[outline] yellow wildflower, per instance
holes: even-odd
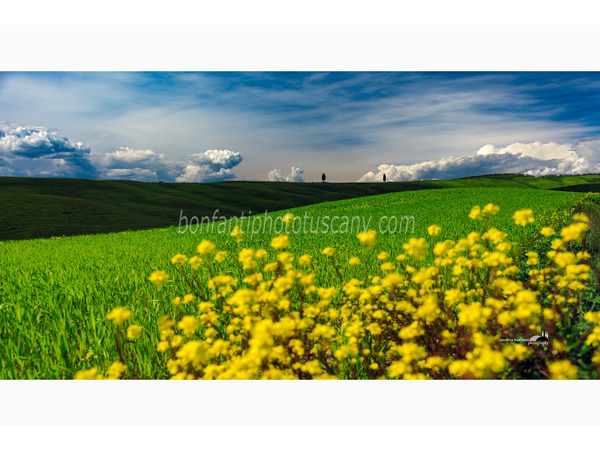
[[[143,329],[141,326],[137,325],[130,325],[127,330],[127,335],[128,339],[135,339],[140,337]]]
[[[263,259],[267,257],[268,256],[268,252],[264,249],[260,249],[256,251],[255,256],[255,257],[259,259]]]
[[[107,316],[107,320],[108,319],[112,320],[115,325],[120,325],[126,321],[132,315],[131,311],[130,311],[123,307],[117,307],[110,312]]]
[[[586,343],[587,345],[599,347],[600,345],[600,326],[596,326],[587,338]]]
[[[215,248],[215,244],[207,240],[202,240],[200,244],[197,247],[197,249],[198,253],[203,254],[207,254],[211,253],[214,249]]]
[[[87,370],[83,370],[76,372],[74,379],[77,380],[100,380],[102,379],[102,375],[98,373],[98,369],[95,367],[92,368]]]
[[[469,214],[469,218],[470,218],[473,220],[482,220],[483,218],[481,208],[478,206],[474,206]]]
[[[407,243],[403,244],[403,247],[406,251],[409,256],[413,256],[414,259],[419,260],[423,260],[425,257],[425,253],[428,246],[424,238],[413,238],[411,237]]]
[[[388,259],[390,255],[389,254],[388,252],[383,251],[378,254],[377,257],[379,260],[383,260]]]
[[[191,316],[184,316],[181,321],[178,322],[177,326],[182,330],[185,335],[189,337],[195,333],[199,329],[201,324],[199,320],[195,317]]]
[[[557,265],[562,268],[568,265],[574,264],[576,261],[576,257],[574,253],[570,252],[558,252],[553,258]]]
[[[527,252],[526,255],[528,258],[526,264],[532,266],[539,264],[539,256],[537,252],[529,251],[531,252]]]
[[[107,379],[112,380],[116,380],[120,378],[123,373],[127,368],[125,365],[120,362],[114,362],[107,370]]]
[[[389,375],[389,376],[394,378],[399,377],[411,372],[411,368],[410,365],[403,361],[396,361],[390,365],[388,369]]]
[[[227,256],[227,252],[223,251],[218,251],[215,255],[214,260],[218,262],[224,262]]]
[[[188,262],[192,268],[193,270],[197,270],[203,263],[203,261],[200,257],[196,256],[194,256],[190,258]]]
[[[186,262],[187,261],[187,257],[185,255],[181,254],[176,254],[171,260],[172,264],[182,264]]]
[[[239,226],[235,226],[230,235],[235,238],[238,243],[241,242],[243,238],[242,235],[243,234],[241,229]]]
[[[577,222],[587,223],[589,222],[589,218],[583,213],[578,213],[573,216],[573,220],[574,220]]]
[[[448,305],[452,306],[459,303],[463,301],[466,296],[466,294],[455,288],[445,290],[444,294],[445,298],[445,302],[449,304]]]
[[[480,302],[474,302],[466,306],[464,303],[459,304],[460,311],[458,314],[459,324],[468,326],[474,328],[478,328],[484,326],[487,320],[491,315],[493,311],[492,308],[484,307]]]
[[[333,256],[335,252],[335,249],[331,247],[327,247],[321,252],[324,254],[328,256]]]
[[[548,237],[556,234],[555,230],[553,228],[549,227],[543,227],[540,233],[544,236]]]
[[[574,379],[577,377],[577,368],[573,366],[569,360],[561,360],[548,364],[548,368],[550,373],[550,378],[555,379],[563,380]]]
[[[176,356],[180,359],[180,363],[185,366],[190,364],[194,367],[198,367],[198,366],[207,362],[208,358],[208,347],[205,342],[197,341],[190,341],[185,344],[181,349],[177,351]]]
[[[584,318],[586,321],[597,324],[600,324],[600,312],[594,312],[588,311],[590,312],[585,313]]]
[[[523,360],[526,356],[528,352],[527,347],[521,344],[509,344],[502,347],[502,352],[503,356],[509,360]]]
[[[381,270],[385,272],[390,272],[394,270],[395,270],[395,266],[393,263],[389,262],[384,262],[386,263],[381,264]]]
[[[306,254],[301,256],[298,259],[298,264],[304,266],[308,266],[311,264],[311,260],[312,258],[310,255]]]
[[[156,270],[158,271],[153,272],[149,278],[149,280],[158,286],[160,286],[168,277],[168,276],[165,272],[161,270]]]
[[[574,241],[581,241],[583,234],[587,229],[587,224],[583,222],[577,222],[575,223],[563,228],[560,233],[562,238],[565,242]]]
[[[285,265],[285,264],[289,264],[292,262],[294,258],[293,254],[290,253],[286,251],[279,253],[278,258],[279,262]]]
[[[279,249],[283,250],[289,246],[289,239],[288,235],[282,234],[272,239],[271,244],[272,248]]]
[[[513,216],[514,221],[516,225],[523,226],[525,226],[529,224],[534,222],[533,211],[530,209],[523,209],[525,210],[520,210],[515,212]]]
[[[271,272],[276,270],[278,266],[279,263],[275,262],[271,263],[269,263],[264,266],[263,269],[264,272]]]
[[[433,236],[437,236],[439,235],[441,231],[441,227],[440,227],[437,225],[432,225],[427,228],[427,230],[429,235]]]
[[[500,208],[497,206],[491,203],[489,203],[484,207],[483,212],[491,215],[494,215],[498,213]]]
[[[372,247],[375,243],[376,235],[375,231],[371,230],[367,230],[358,234],[357,237],[362,245],[368,248]]]

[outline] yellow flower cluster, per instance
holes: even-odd
[[[106,377],[99,373],[96,367],[91,368],[87,370],[78,371],[75,376],[75,380],[117,380],[121,378],[127,368],[123,363],[119,362],[114,362],[107,370]]]
[[[110,312],[107,316],[107,320],[108,319],[112,320],[115,325],[120,325],[130,318],[132,313],[124,307],[117,307]]]
[[[581,241],[587,228],[587,218],[579,214],[552,242],[552,250],[544,256],[532,251],[524,254],[530,272],[522,274],[518,265],[518,244],[507,241],[507,234],[495,228],[488,228],[456,241],[448,240],[435,242],[431,247],[424,238],[410,238],[392,263],[388,252],[378,252],[379,270],[363,278],[344,278],[343,274],[356,274],[362,261],[357,257],[349,257],[347,268],[338,266],[333,246],[322,249],[339,278],[324,285],[318,285],[310,255],[296,256],[287,251],[291,241],[286,233],[272,239],[270,250],[241,248],[235,258],[240,263],[241,277],[205,271],[207,278],[200,289],[177,303],[187,311],[176,321],[164,315],[159,321],[160,335],[157,350],[169,357],[166,368],[172,379],[314,379],[401,378],[406,379],[493,378],[519,377],[524,359],[551,378],[564,379],[577,377],[577,367],[570,362],[558,328],[578,309],[590,271],[585,252],[573,253],[569,243]],[[205,257],[223,262],[228,256],[209,241],[202,241],[196,250]],[[600,313],[587,313],[585,319],[596,326],[587,338],[587,345],[600,347]],[[482,208],[474,207],[469,216],[476,220],[488,219],[499,211],[497,206],[490,204]],[[542,333],[552,337],[545,348],[514,343]],[[517,225],[525,226],[535,221],[530,209],[515,212],[513,219]],[[376,245],[376,233],[369,230],[356,236],[367,250]],[[109,317],[116,322],[127,320],[126,312],[114,310]],[[178,254],[172,260],[185,273],[186,256]],[[440,234],[440,227],[433,225],[427,231],[432,238]],[[545,227],[541,234],[548,240],[556,233]],[[130,328],[131,339],[139,336],[143,330]],[[98,377],[91,369],[79,377]],[[167,279],[154,273],[151,281]]]
[[[525,226],[529,224],[534,222],[533,211],[530,209],[524,209],[526,210],[521,210],[514,213],[513,218],[516,224],[521,226]]]
[[[302,255],[294,266],[294,256],[288,252],[289,238],[286,234],[274,238],[271,244],[274,254],[261,249],[262,257],[274,258],[275,262],[258,263],[257,251],[243,248],[237,256],[247,274],[240,279],[219,275],[208,280],[207,302],[199,303],[196,316],[185,316],[177,325],[166,318],[161,319],[159,351],[174,350],[167,366],[172,378],[235,379],[375,378],[501,378],[518,369],[518,362],[534,355],[536,350],[523,345],[505,341],[546,331],[551,333],[579,299],[590,269],[584,262],[586,255],[568,252],[566,242],[581,240],[587,226],[582,216],[561,231],[562,238],[548,255],[549,266],[531,270],[529,283],[515,280],[519,270],[511,250],[516,244],[506,241],[507,234],[492,227],[483,233],[472,233],[456,242],[447,240],[434,244],[432,265],[421,264],[428,256],[429,246],[424,238],[410,238],[403,247],[405,252],[395,258],[399,265],[386,261],[391,255],[380,251],[381,274],[370,276],[368,284],[353,277],[337,286],[316,286],[314,274],[309,271],[310,255]],[[552,378],[574,378],[577,369],[561,360],[547,362],[547,371]],[[473,208],[469,217],[477,220],[496,214],[500,208],[491,204]],[[534,221],[531,209],[514,213],[515,224],[524,226]],[[356,236],[367,249],[375,246],[376,232],[366,231]],[[539,266],[540,256],[535,252],[527,252],[527,264],[533,268]],[[600,345],[600,326],[588,338],[589,344]],[[198,249],[203,255],[212,252],[215,247],[205,240]],[[439,235],[441,228],[434,225],[427,230],[431,236]],[[362,264],[357,256],[348,260],[349,267]],[[562,343],[555,339],[552,344],[564,356]],[[332,258],[335,249],[327,246],[322,253]],[[552,236],[555,230],[543,229],[543,236]]]

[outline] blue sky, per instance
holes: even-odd
[[[222,179],[300,181],[319,181],[323,171],[330,181],[379,181],[384,172],[390,180],[454,177],[501,171],[514,171],[535,174],[600,170],[600,109],[600,73],[568,72],[473,72],[469,73],[353,72],[175,72],[6,72],[0,74],[0,175],[29,176],[72,176],[94,178],[124,178],[151,181],[217,181]]]

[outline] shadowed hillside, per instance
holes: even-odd
[[[598,191],[600,176],[562,177],[536,178],[532,177],[503,175],[458,180],[369,183],[289,183],[267,182],[225,182],[196,184],[180,183],[147,183],[131,181],[67,179],[61,178],[26,178],[0,177],[0,239],[4,240],[101,233],[171,226],[178,224],[181,209],[187,217],[211,215],[218,209],[218,215],[229,216],[279,210],[322,202],[402,191],[459,187],[526,187],[540,189],[562,189],[586,192],[588,182]]]

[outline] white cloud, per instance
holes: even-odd
[[[114,164],[118,162],[133,163],[137,163],[143,161],[149,161],[164,160],[164,154],[156,154],[153,150],[149,149],[141,150],[143,149],[132,149],[125,147],[121,147],[120,149],[112,153],[105,154],[105,158],[110,164]]]
[[[220,150],[214,149],[199,153],[188,155],[191,159],[186,164],[181,175],[174,179],[178,182],[196,182],[221,181],[235,178],[232,168],[240,164],[243,158],[240,153],[228,150]]]
[[[525,174],[537,176],[547,175],[568,174],[595,173],[600,173],[600,138],[592,139],[582,140],[573,145],[570,153],[564,158],[555,160],[557,163],[541,168],[531,169],[524,171]]]
[[[228,150],[208,150],[203,153],[190,154],[187,161],[173,161],[165,159],[165,154],[157,153],[151,149],[134,149],[122,147],[117,151],[100,155],[96,159],[103,178],[112,178],[131,179],[141,181],[197,182],[220,181],[235,178],[235,175],[231,169],[239,164],[243,159],[239,152],[235,152]]]
[[[123,179],[146,181],[204,182],[225,180],[235,178],[232,169],[242,161],[241,153],[228,150],[208,150],[206,152],[191,154],[186,161],[174,161],[166,159],[164,154],[158,153],[151,149],[135,149],[123,147],[113,152],[92,152],[90,148],[81,142],[75,142],[57,132],[38,126],[0,125],[0,176],[74,177],[82,178]]]
[[[122,179],[130,179],[140,181],[173,181],[175,177],[179,174],[184,164],[171,161],[165,159],[164,154],[158,154],[151,149],[133,149],[126,147],[121,147],[118,151],[101,154],[93,154],[94,160],[100,172],[102,178],[109,179],[117,178]]]
[[[153,148],[170,160],[183,161],[187,154],[214,147],[243,149],[244,167],[237,173],[247,179],[265,179],[264,160],[270,161],[269,167],[290,167],[299,152],[307,156],[304,166],[306,173],[317,175],[312,181],[319,181],[324,170],[331,181],[358,179],[365,172],[364,167],[382,161],[411,164],[415,153],[423,160],[433,160],[479,147],[480,143],[492,142],[501,147],[514,142],[574,142],[576,138],[599,132],[592,119],[556,120],[555,116],[570,106],[563,102],[540,105],[539,90],[549,83],[558,83],[566,93],[581,86],[544,75],[532,85],[523,85],[515,74],[469,74],[457,76],[410,73],[399,76],[393,73],[309,74],[289,80],[273,73],[231,73],[224,77],[201,73],[88,73],[66,72],[62,73],[4,73],[0,79],[0,119],[24,123],[51,124],[67,136],[75,136],[99,152],[112,152],[124,144],[137,149]],[[398,154],[398,147],[411,151]],[[380,158],[373,162],[374,153]]]
[[[284,182],[304,182],[302,175],[304,173],[303,169],[298,167],[292,166],[290,170],[290,174],[284,177],[280,169],[274,169],[269,172],[267,176],[267,181]]]
[[[280,169],[273,169],[268,173],[267,177],[267,181],[279,182],[283,182],[287,181],[285,177],[282,174],[282,173]]]
[[[287,177],[287,181],[290,182],[304,182],[304,180],[302,176],[303,172],[303,168],[291,167],[291,171],[289,176]]]
[[[141,181],[159,181],[159,177],[157,173],[149,169],[137,168],[132,169],[107,169],[103,172],[104,178],[109,179],[121,179]]]
[[[96,170],[89,160],[90,148],[81,142],[74,142],[55,131],[51,131],[44,127],[30,126],[0,125],[0,173],[16,176],[71,177],[93,178],[97,175]]]
[[[497,148],[490,144],[483,146],[477,151],[477,155],[503,154],[507,153],[524,157],[528,156],[542,160],[561,159],[565,158],[571,155],[572,151],[572,145],[568,144],[559,144],[551,142],[545,144],[538,141],[529,144],[519,143],[514,143],[502,148]]]
[[[383,173],[391,181],[407,181],[456,178],[497,173],[519,173],[537,176],[559,174],[575,174],[600,172],[600,139],[581,140],[574,145],[565,144],[533,142],[528,144],[517,143],[501,148],[489,144],[480,148],[476,154],[449,157],[408,165],[382,164],[378,166],[378,172],[369,171],[358,180],[364,182],[382,181]]]

